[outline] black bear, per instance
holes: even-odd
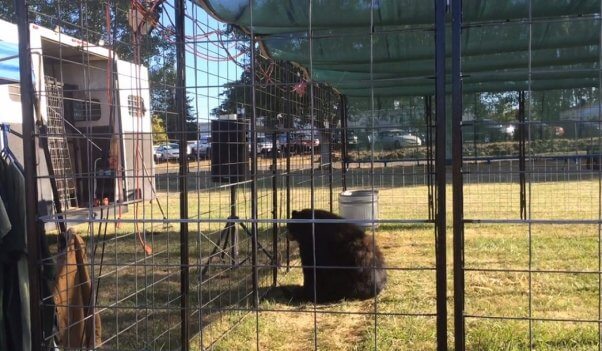
[[[376,296],[386,286],[386,271],[384,267],[384,259],[380,250],[373,242],[373,238],[365,234],[363,230],[354,224],[346,223],[314,223],[315,235],[312,235],[312,225],[311,221],[300,223],[287,223],[289,239],[298,242],[304,278],[303,291],[306,298],[318,302],[332,302],[344,299],[366,299]],[[342,219],[342,217],[324,210],[313,210],[313,218],[322,220],[327,219]],[[292,219],[312,219],[312,209],[306,209],[292,212]]]

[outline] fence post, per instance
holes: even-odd
[[[341,137],[341,161],[342,183],[342,189],[343,191],[347,190],[347,163],[348,159],[347,138],[347,126],[348,119],[347,100],[345,96],[341,94],[340,99],[340,103],[341,129],[340,133]]]
[[[24,158],[24,171],[25,185],[27,190],[25,195],[26,213],[27,247],[27,252],[29,283],[29,294],[31,333],[31,346],[34,351],[42,349],[41,302],[39,259],[40,255],[39,245],[40,241],[37,222],[38,218],[37,195],[36,153],[34,113],[33,105],[34,101],[34,91],[32,77],[32,70],[28,13],[28,6],[25,0],[14,0],[18,28],[19,46],[19,61],[21,96],[21,107],[23,123],[22,131],[23,137],[23,153],[29,156]]]
[[[519,122],[518,128],[519,142],[519,174],[520,196],[520,217],[523,221],[527,219],[527,215],[526,194],[527,190],[526,183],[526,143],[527,135],[525,99],[525,91],[520,91],[518,96],[519,108],[517,117]]]
[[[180,134],[179,143],[179,169],[180,217],[182,220],[180,224],[180,289],[181,335],[181,350],[189,350],[189,261],[188,222],[187,224],[188,214],[187,177],[188,171],[186,121],[186,105],[185,44],[185,0],[178,0],[175,2],[176,32],[176,106],[178,120],[178,127]]]
[[[454,267],[454,319],[455,351],[461,351],[465,350],[464,298],[464,246],[463,200],[462,153],[462,131],[461,127],[463,106],[461,66],[461,41],[462,19],[462,0],[452,0],[452,107],[452,148],[453,198],[453,245]]]
[[[446,296],[447,292],[446,269],[446,115],[445,64],[446,59],[445,48],[445,30],[446,0],[435,0],[435,68],[436,138],[435,172],[437,195],[437,201],[435,222],[436,242],[436,261],[437,337],[437,350],[442,351],[447,350],[447,306]]]
[[[251,84],[252,109],[250,125],[251,143],[251,175],[252,179],[251,184],[251,217],[253,220],[251,224],[252,230],[251,246],[252,274],[253,300],[253,306],[257,309],[259,302],[259,295],[258,290],[259,288],[257,259],[258,247],[258,224],[256,220],[258,218],[257,169],[257,132],[256,128],[257,114],[256,87],[256,79],[255,66],[256,64],[255,41],[252,20],[253,22],[253,6],[250,6],[251,12],[250,54],[251,70],[252,79]]]
[[[278,259],[279,255],[278,248],[278,229],[279,225],[276,221],[278,218],[278,153],[279,151],[277,145],[278,136],[276,130],[272,134],[272,208],[272,217],[274,221],[272,225],[272,245],[273,255],[272,259],[273,279],[273,286],[277,286],[278,266]]]

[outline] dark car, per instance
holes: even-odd
[[[557,125],[553,125],[547,122],[534,121],[529,123],[529,134],[531,139],[551,139],[561,137],[565,135],[564,127]]]
[[[555,122],[553,124],[563,127],[564,137],[569,138],[583,138],[596,137],[601,135],[602,130],[602,126],[601,122],[585,120],[563,120]]]
[[[317,136],[317,132],[312,139],[310,132],[309,133],[290,132],[288,138],[288,143],[287,140],[287,135],[283,134],[279,135],[278,140],[281,150],[285,152],[288,151],[294,154],[300,154],[307,153],[311,152],[312,148],[315,150],[319,147],[320,141]]]
[[[488,119],[483,119],[479,120],[462,121],[462,137],[465,142],[475,142],[484,143],[504,141],[512,140],[515,133],[516,127],[511,124],[506,124],[496,121]]]

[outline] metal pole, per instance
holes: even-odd
[[[452,165],[453,181],[453,244],[454,266],[454,320],[455,350],[460,351],[465,350],[464,297],[464,250],[463,195],[462,158],[462,132],[461,127],[463,106],[462,93],[461,58],[462,4],[462,0],[452,0],[452,153],[453,161]]]
[[[30,44],[30,39],[27,2],[23,0],[15,0],[16,19],[18,24],[20,81],[21,95],[21,106],[23,125],[22,129],[23,143],[24,161],[24,174],[26,190],[25,201],[26,209],[27,251],[29,282],[29,296],[31,331],[31,346],[33,351],[42,349],[41,299],[40,280],[40,268],[39,228],[37,224],[38,217],[37,204],[38,195],[37,189],[35,127],[34,110],[34,90],[32,76],[32,68]]]
[[[340,95],[341,131],[341,156],[342,188],[344,191],[347,190],[347,166],[346,162],[348,161],[347,138],[347,101],[344,95]]]
[[[445,28],[446,0],[435,0],[435,69],[436,131],[436,157],[435,168],[437,188],[437,205],[435,222],[436,238],[436,264],[437,308],[437,347],[439,351],[447,350],[447,320],[446,291],[447,287],[446,276],[446,155],[446,110],[445,71]]]
[[[179,143],[179,167],[180,219],[188,219],[188,208],[187,185],[188,164],[186,148],[187,144],[186,123],[186,86],[185,63],[185,0],[176,0],[175,4],[176,30],[176,105],[178,120],[178,127],[180,134]],[[180,225],[180,291],[181,295],[180,300],[181,334],[181,350],[189,350],[189,258],[188,225],[187,221],[182,221]]]
[[[239,251],[238,228],[236,222],[230,222],[228,229],[228,234],[230,235],[231,251],[231,265],[235,268],[238,264]],[[237,219],[237,210],[236,206],[237,194],[237,185],[232,185],[230,189],[230,219]]]
[[[329,192],[329,196],[330,212],[333,212],[334,208],[334,191],[333,186],[334,188],[333,165],[333,152],[332,139],[333,141],[332,133],[332,129],[329,128],[328,135],[328,151],[329,155],[328,164],[328,170]]]
[[[251,89],[252,105],[252,111],[250,124],[251,142],[251,173],[252,178],[251,187],[251,219],[258,219],[257,188],[257,137],[256,126],[257,104],[256,100],[255,67],[256,62],[255,47],[255,41],[253,27],[251,25],[250,42],[250,55],[252,83]],[[257,260],[258,244],[258,224],[254,220],[251,224],[252,239],[251,237],[252,271],[253,301],[254,308],[258,308],[259,300],[258,288],[259,289]],[[252,11],[253,6],[250,7]]]
[[[526,192],[526,144],[527,132],[525,115],[525,92],[520,90],[519,95],[518,125],[519,141],[519,174],[520,196],[520,219],[527,220]]]
[[[286,217],[287,219],[291,218],[291,181],[290,177],[291,171],[291,164],[290,141],[290,132],[287,128],[286,137],[286,144],[285,148],[286,158],[286,175],[285,179],[286,195]],[[287,235],[286,242],[286,261],[287,273],[290,269],[290,241]]]
[[[277,144],[277,133],[275,130],[272,135],[272,215],[274,220],[278,219],[278,190],[277,157],[278,153]],[[277,286],[278,264],[278,225],[275,221],[272,225],[273,255],[272,259],[273,279],[273,286]]]
[[[434,187],[434,182],[433,145],[433,128],[434,128],[432,116],[432,96],[424,96],[425,110],[426,138],[427,152],[426,156],[427,158],[427,170],[428,200],[428,212],[429,220],[434,220],[435,216],[434,195],[435,190]]]

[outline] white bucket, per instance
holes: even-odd
[[[339,203],[341,216],[348,219],[359,220],[365,220],[365,222],[355,224],[363,228],[372,228],[372,223],[370,221],[379,219],[378,206],[378,190],[348,190],[340,193],[339,198]],[[378,223],[374,223],[374,228],[378,228]]]

